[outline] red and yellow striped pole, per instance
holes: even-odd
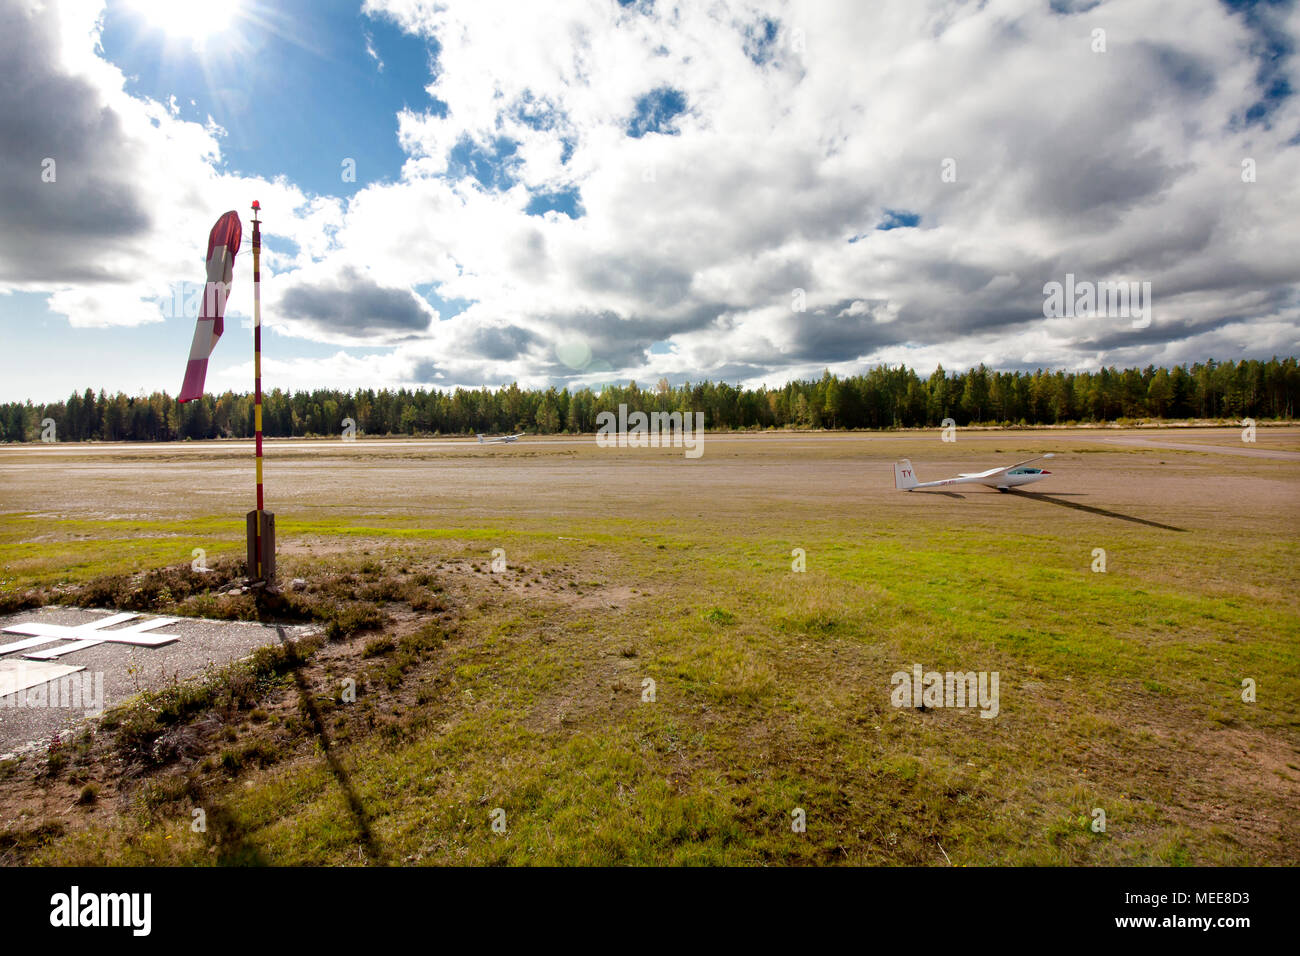
[[[264,578],[262,543],[261,537],[264,505],[263,486],[263,432],[262,409],[261,358],[260,275],[260,222],[257,217],[260,210],[260,203],[255,199],[252,204],[253,216],[252,250],[253,262],[253,288],[254,310],[253,324],[255,363],[255,445],[256,467],[256,513],[254,527],[254,543],[255,567],[250,570],[253,578],[258,581]]]

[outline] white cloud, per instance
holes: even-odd
[[[161,275],[189,275],[215,193],[237,207],[256,189],[277,225],[268,239],[268,304],[312,282],[357,302],[414,303],[399,321],[383,309],[320,317],[268,315],[270,325],[317,341],[395,345],[385,358],[306,360],[285,373],[324,376],[386,375],[367,384],[415,380],[447,384],[720,376],[754,383],[881,362],[1066,366],[1229,357],[1213,350],[1293,351],[1300,319],[1300,192],[1300,109],[1294,96],[1275,102],[1267,124],[1244,119],[1262,95],[1254,36],[1241,16],[1210,0],[1104,3],[1081,15],[1061,15],[1031,0],[993,0],[980,6],[932,2],[794,4],[772,0],[626,8],[600,0],[561,5],[366,0],[365,10],[441,44],[429,91],[447,110],[403,109],[393,124],[407,159],[399,181],[366,186],[349,199],[308,197],[289,182],[249,182],[220,173],[221,131],[179,119],[169,107],[125,95],[120,72],[93,55],[94,3],[63,8],[61,62],[68,75],[84,76],[134,147],[121,175],[150,181],[151,227],[95,250],[95,265],[113,272],[153,258]],[[1149,330],[1043,320],[1041,285],[1068,272],[1096,280],[1127,278],[1152,282],[1157,317]],[[89,280],[22,282],[10,276],[5,287],[56,290],[52,305],[83,324],[143,321],[124,290],[99,295]],[[514,185],[492,191],[457,173],[451,152],[464,142],[491,154],[502,140],[516,144],[503,169]],[[640,98],[669,87],[686,103],[671,135],[626,135]],[[426,286],[474,306],[415,335],[421,304],[386,294]],[[577,189],[584,216],[526,214],[533,195]],[[919,215],[917,228],[876,229],[892,212]],[[1300,26],[1295,10],[1266,14],[1294,39]],[[248,283],[235,282],[234,310],[249,310]],[[1256,159],[1258,182],[1241,182],[1241,160]],[[1107,52],[1092,52],[1092,29],[1106,29]],[[791,310],[792,289],[806,290],[807,311]],[[1294,56],[1281,67],[1300,90]],[[296,249],[274,252],[276,236],[294,240]]]
[[[365,43],[365,50],[367,54],[376,64],[376,68],[379,72],[383,72],[385,65],[383,60],[379,55],[375,46],[373,36],[368,32],[364,33]]]
[[[29,157],[3,152],[6,178],[24,185],[5,196],[6,221],[16,226],[30,218],[32,227],[11,233],[12,243],[0,248],[0,286],[7,290],[51,291],[50,309],[66,315],[74,327],[133,325],[163,320],[156,298],[168,296],[171,283],[200,280],[204,240],[215,219],[214,209],[236,208],[245,222],[243,254],[248,255],[251,233],[248,196],[259,196],[264,208],[296,214],[278,216],[269,244],[278,236],[293,240],[301,250],[295,261],[306,263],[326,252],[331,244],[329,229],[341,224],[342,202],[333,198],[310,198],[290,182],[231,176],[221,170],[221,141],[226,132],[210,118],[204,124],[181,120],[174,95],[165,103],[128,95],[122,72],[97,54],[102,1],[66,0],[41,6],[8,6],[5,60],[24,57],[23,83],[6,86],[11,98],[3,107],[13,147],[30,151],[27,139],[56,162],[54,182],[40,182],[38,168],[18,165]],[[251,312],[251,283],[235,280],[231,309]]]
[[[559,341],[575,313],[605,314],[604,329],[641,356],[627,374],[700,373],[757,368],[770,379],[799,368],[946,354],[953,361],[1080,363],[1152,355],[1164,339],[1200,341],[1228,316],[1283,307],[1281,323],[1296,323],[1295,196],[1285,185],[1300,169],[1296,147],[1284,145],[1300,117],[1292,100],[1280,103],[1270,129],[1242,122],[1260,92],[1245,23],[1218,4],[1108,3],[1082,16],[1062,16],[1029,2],[994,2],[980,8],[906,2],[873,8],[870,17],[848,4],[741,4],[631,12],[603,3],[569,5],[560,16],[493,2],[455,8],[402,0],[370,0],[367,6],[443,43],[439,73],[429,89],[449,106],[417,153],[433,160],[458,139],[513,135],[531,160],[512,170],[526,187],[566,181],[580,187],[585,219],[527,219],[517,190],[489,195],[459,185],[462,204],[444,210],[456,241],[436,247],[460,272],[448,288],[544,337]],[[1164,331],[1126,344],[1123,332],[1052,325],[1041,318],[1041,284],[1068,271],[1098,279],[1126,277],[1153,282]],[[626,137],[624,127],[638,96],[665,85],[681,91],[689,107],[676,136]],[[779,25],[763,66],[749,62],[743,41],[762,13]],[[517,122],[520,103],[544,103],[557,118],[555,129],[538,131]],[[906,209],[921,216],[920,228],[874,231],[888,209]],[[1240,158],[1257,152],[1276,180],[1241,183]],[[669,355],[645,355],[655,325],[677,346]],[[392,188],[419,203],[433,187],[413,178]],[[544,148],[564,139],[574,147],[566,172]],[[806,288],[809,313],[789,311],[790,291]],[[1107,29],[1107,52],[1092,52],[1092,29]],[[942,181],[944,159],[956,159],[957,182]],[[354,248],[351,216],[340,241]]]

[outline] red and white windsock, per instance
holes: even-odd
[[[222,214],[210,232],[207,253],[207,280],[184,379],[178,399],[181,403],[202,397],[209,358],[224,329],[223,316],[233,274],[234,259],[240,247],[242,235],[242,225],[236,210]]]

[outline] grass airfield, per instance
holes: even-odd
[[[177,757],[145,759],[106,728],[86,737],[57,772],[29,757],[0,769],[0,860],[29,863],[516,864],[1293,864],[1300,861],[1300,428],[1261,428],[1250,446],[1236,429],[960,431],[952,444],[932,432],[707,436],[699,460],[678,449],[599,449],[591,437],[488,446],[453,440],[274,441],[266,449],[267,507],[277,515],[282,580],[298,577],[349,604],[373,604],[385,623],[324,644],[300,665],[176,722]],[[253,486],[250,444],[0,446],[0,590],[42,589],[49,599],[102,577],[189,563],[196,547],[213,563],[240,557]],[[891,674],[923,669],[1000,673],[999,713],[893,707]],[[907,456],[924,482],[1052,451],[1051,477],[1013,495],[969,485],[952,494],[894,491],[892,462]],[[225,617],[251,613],[249,601],[211,595],[169,595],[156,610]],[[1207,446],[1203,450],[1125,443],[1126,439]],[[1257,700],[1242,701],[1242,680],[1255,681]],[[348,678],[358,683],[354,704],[339,693]],[[806,572],[792,571],[793,550],[803,549]],[[214,824],[194,833],[195,807]]]

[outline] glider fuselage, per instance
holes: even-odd
[[[979,484],[996,488],[1000,491],[1007,491],[1014,487],[1025,485],[1041,480],[1052,473],[1046,470],[1029,466],[1035,459],[978,473],[964,473],[952,478],[925,482],[918,482],[910,460],[905,459],[895,464],[896,489],[910,491],[918,489],[939,488],[956,485]],[[1040,457],[1052,458],[1052,453]]]
[[[980,484],[1001,489],[1024,485],[1039,481],[1051,474],[1050,471],[1038,469],[1012,470],[992,477],[964,476],[943,480],[920,483],[913,488],[936,487],[959,484]]]

